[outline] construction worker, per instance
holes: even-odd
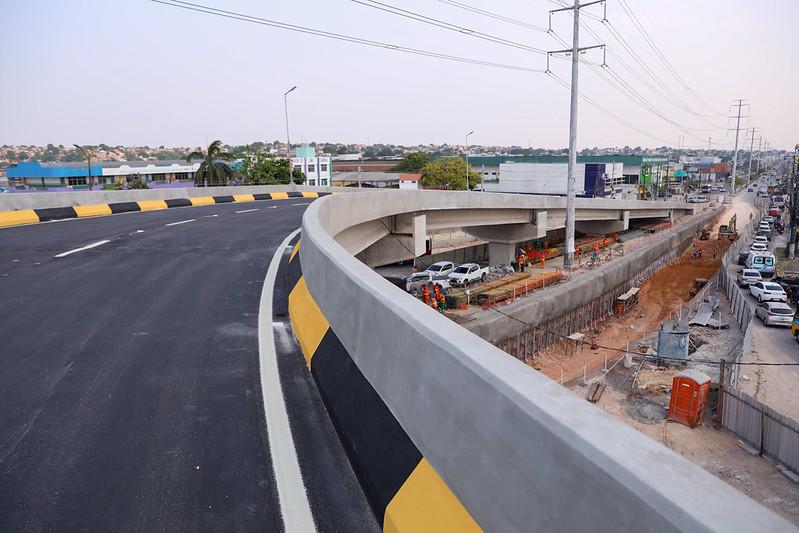
[[[603,238],[602,244],[602,248],[605,249],[607,246],[607,238]]]
[[[441,296],[440,290],[440,286],[437,282],[434,286],[434,298],[438,300],[440,300]]]
[[[444,312],[446,308],[446,305],[444,297],[442,296],[439,300],[438,308],[439,312]]]
[[[613,242],[616,243],[618,239],[618,233],[616,232],[614,232],[613,237]]]
[[[579,245],[575,245],[575,258],[579,259],[580,249]]]
[[[414,264],[412,268],[412,273],[416,273],[419,272],[418,267],[414,262]]]
[[[599,243],[597,242],[595,242],[594,247],[594,254],[597,255],[599,251]]]
[[[712,252],[713,258],[714,259],[716,259],[717,255],[717,250],[714,246],[713,250],[713,254]]]
[[[701,248],[699,248],[698,253],[698,258],[701,259],[702,259],[703,253],[703,249]]]
[[[433,309],[437,309],[438,307],[438,302],[435,296],[433,296],[431,300],[430,305]]]
[[[423,300],[426,305],[430,305],[430,296],[428,287],[426,285],[422,287]]]
[[[542,253],[541,256],[541,266],[542,270],[545,269],[545,253]]]

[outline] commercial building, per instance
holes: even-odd
[[[577,173],[578,189],[582,190],[582,196],[597,196],[614,197],[634,195],[640,197],[652,196],[664,181],[665,167],[668,163],[668,158],[664,156],[577,156]],[[473,172],[481,175],[485,191],[517,192],[535,194],[565,194],[565,190],[561,191],[561,183],[567,174],[568,156],[519,156],[513,157],[491,156],[487,157],[470,156],[469,161]]]
[[[92,163],[91,174],[94,178],[95,184],[99,186],[135,180],[146,182],[167,183],[178,181],[192,182],[201,162],[197,161],[190,163],[174,161],[121,161]],[[37,188],[58,188],[65,187],[84,188],[88,187],[88,167],[86,163],[60,163],[22,162],[13,167],[6,168],[9,186],[23,186]]]

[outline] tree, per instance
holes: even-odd
[[[443,157],[425,165],[421,170],[423,175],[421,181],[422,186],[426,188],[457,190],[465,190],[467,181],[467,165],[465,161],[459,157],[453,156],[448,157]],[[471,171],[471,167],[469,164],[469,187],[473,188],[481,182],[481,175]]]
[[[427,154],[417,152],[409,154],[397,165],[393,169],[394,171],[403,172],[418,173],[428,164],[429,160]]]
[[[289,159],[277,159],[271,154],[267,154],[253,150],[249,147],[245,147],[245,151],[241,153],[237,166],[237,173],[242,184],[254,185],[289,184]],[[294,168],[293,173],[294,183],[301,184],[305,182],[305,176],[300,169]]]
[[[386,146],[380,150],[377,154],[379,156],[393,156],[394,154],[393,150],[388,146]]]
[[[95,153],[94,148],[88,151],[82,146],[74,144],[75,147],[80,150],[87,162],[88,172],[88,179],[89,191],[93,190],[94,182],[94,178],[91,172],[91,161]]]
[[[214,140],[208,147],[207,152],[195,151],[191,152],[187,157],[187,163],[191,163],[192,159],[201,159],[203,160],[195,174],[195,186],[213,186],[226,185],[229,178],[234,177],[234,171],[228,164],[222,161],[229,161],[231,158],[230,154],[221,150],[222,143],[221,140]]]

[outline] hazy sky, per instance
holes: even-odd
[[[324,142],[412,144],[463,144],[470,130],[470,144],[557,148],[568,146],[569,92],[557,79],[570,83],[570,60],[552,57],[547,75],[547,55],[536,51],[571,48],[573,18],[569,11],[553,15],[554,35],[546,33],[550,12],[564,2],[552,0],[382,0],[295,0],[275,2],[248,0],[198,0],[197,4],[262,19],[427,52],[508,66],[514,69],[454,61],[351,43],[198,12],[146,0],[0,0],[0,126],[0,144],[80,144],[198,146],[219,138],[227,145],[286,139],[284,92],[297,85],[287,99],[292,142]],[[735,138],[734,99],[747,99],[742,127],[755,128],[773,147],[788,149],[799,143],[799,117],[796,38],[799,0],[607,0],[607,23],[602,23],[602,4],[581,9],[581,46],[607,44],[605,68],[602,49],[581,54],[579,91],[606,111],[579,100],[577,148],[613,146],[692,146],[731,149]],[[395,7],[444,25],[470,31],[453,31],[384,11]],[[739,147],[750,146],[742,131]]]

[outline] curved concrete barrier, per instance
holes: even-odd
[[[719,531],[745,530],[794,531],[794,526],[700,468],[619,421],[407,295],[350,255],[333,237],[347,227],[400,212],[422,212],[439,202],[467,207],[493,200],[498,210],[515,201],[503,196],[470,193],[428,196],[421,193],[408,195],[373,193],[331,196],[311,204],[304,217],[300,251],[303,275],[297,285],[306,303],[292,310],[292,321],[314,323],[314,317],[324,322],[322,337],[334,337],[345,357],[377,396],[367,400],[381,402],[431,469],[482,529],[490,531]],[[354,416],[373,407],[346,399],[349,391],[328,389],[322,395],[339,395],[345,412],[330,412],[334,419]],[[400,506],[397,516],[414,513],[413,497]],[[409,531],[414,528],[397,526],[386,511],[383,527]],[[380,472],[360,470],[360,477],[378,479]],[[321,373],[337,371],[335,364],[317,370]],[[416,524],[417,531],[436,529]],[[367,464],[354,462],[357,470]]]

